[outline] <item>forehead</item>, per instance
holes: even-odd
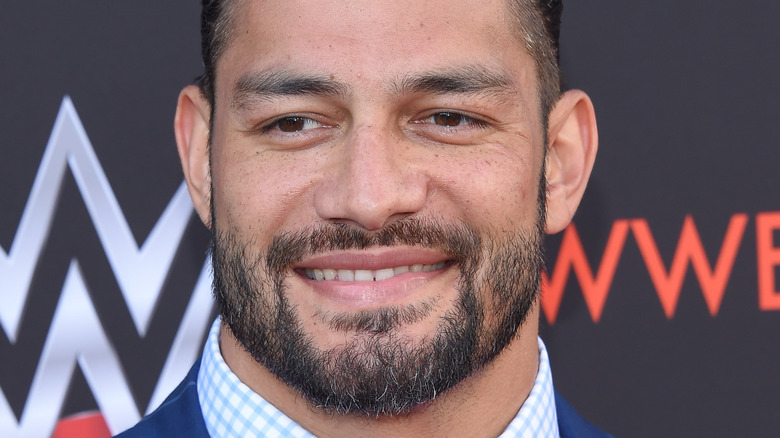
[[[498,72],[508,73],[524,84],[533,84],[533,64],[518,35],[517,25],[507,10],[505,0],[470,1],[466,0],[397,0],[390,2],[359,0],[291,0],[281,1],[235,0],[229,13],[231,30],[225,50],[217,63],[217,82],[223,82],[222,92],[228,92],[231,84],[242,72],[275,69],[314,71],[319,74],[332,74],[347,82],[351,79],[387,81],[390,76],[396,81],[417,71],[479,65]]]

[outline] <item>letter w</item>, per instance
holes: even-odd
[[[542,289],[541,306],[549,325],[555,323],[569,274],[570,269],[573,269],[578,280],[593,322],[599,322],[606,300],[625,242],[629,227],[627,220],[616,220],[613,224],[598,272],[595,279],[575,226],[571,224],[565,231],[551,279],[546,272],[542,273]]]
[[[712,316],[717,315],[724,293],[748,219],[747,214],[736,214],[731,219],[713,272],[703,247],[695,224],[690,215],[686,216],[675,253],[669,271],[665,268],[656,244],[646,220],[642,219],[632,220],[631,227],[634,233],[641,253],[666,315],[670,319],[674,316],[689,259],[699,281],[709,311]]]

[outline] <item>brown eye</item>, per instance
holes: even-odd
[[[304,132],[321,128],[331,127],[312,118],[296,115],[292,115],[288,116],[282,116],[272,120],[259,129],[263,133],[276,133],[276,135],[284,135],[289,134],[294,136]]]
[[[289,117],[280,120],[277,122],[279,130],[283,132],[295,132],[303,130],[305,127],[307,119],[302,117]]]
[[[443,126],[458,126],[463,122],[464,116],[460,114],[454,113],[444,112],[440,112],[442,113],[437,113],[432,116],[432,120],[435,124]]]

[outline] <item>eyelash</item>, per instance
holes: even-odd
[[[465,126],[476,128],[483,128],[487,127],[487,123],[484,121],[468,115],[455,111],[438,111],[440,112],[433,113],[417,121],[416,123],[424,123],[427,121],[432,124],[449,129],[453,129]],[[459,117],[458,124],[452,125],[436,123],[434,119],[438,116],[451,117]]]
[[[477,118],[455,111],[438,111],[420,119],[414,120],[411,123],[434,125],[449,130],[468,128],[476,128],[480,129],[489,126],[486,122]],[[263,134],[276,130],[285,134],[296,134],[327,125],[321,123],[310,117],[298,115],[286,115],[273,119],[258,129]],[[293,127],[292,131],[281,128],[283,123],[304,123],[300,128]],[[443,123],[437,123],[436,117],[457,118],[457,124],[446,124],[446,121],[438,120]],[[307,129],[308,124],[320,125],[318,126],[311,126]]]
[[[305,129],[307,124],[312,124],[326,126],[309,117],[293,115],[285,115],[272,120],[260,128],[260,132],[264,134],[273,130],[277,130],[284,133],[289,134],[302,132],[311,129]],[[291,123],[301,122],[305,125],[300,129],[295,129],[291,131],[286,131],[282,129],[281,124],[285,122],[293,122]]]

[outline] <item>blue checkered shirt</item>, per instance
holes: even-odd
[[[213,437],[234,438],[289,437],[308,438],[314,436],[241,382],[225,363],[219,348],[220,317],[212,325],[205,347],[197,382],[197,390],[201,408],[208,432]],[[534,385],[528,397],[517,414],[500,437],[505,438],[519,437],[526,438],[559,437],[552,379],[547,351],[543,343],[539,338],[539,368]]]

